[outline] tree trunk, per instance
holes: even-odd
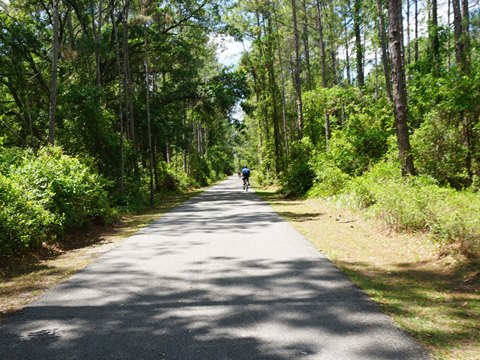
[[[390,76],[390,68],[388,58],[387,37],[385,32],[386,27],[385,26],[384,15],[381,0],[377,0],[377,5],[379,25],[379,29],[382,55],[381,56],[385,79],[386,93],[389,100],[392,101],[392,88]]]
[[[270,91],[272,102],[272,119],[274,134],[275,160],[276,174],[280,173],[283,169],[282,164],[281,138],[280,133],[279,119],[278,104],[278,88],[275,75],[275,68],[274,37],[271,18],[267,17],[267,36],[268,40],[267,45],[267,67]]]
[[[322,86],[324,89],[328,86],[326,70],[326,54],[324,37],[323,30],[322,7],[320,0],[316,0],[317,12],[317,23],[319,36],[319,40],[321,60],[321,66]],[[325,145],[328,149],[328,144],[330,137],[330,121],[329,114],[327,110],[325,110]],[[349,70],[347,67],[347,76],[349,76]]]
[[[322,10],[320,0],[316,0],[317,12],[317,22],[319,37],[319,41],[321,61],[321,67],[322,85],[325,89],[327,86],[326,62],[326,54],[324,36],[323,31],[323,27]]]
[[[357,80],[357,84],[359,88],[364,87],[365,83],[364,76],[363,53],[363,49],[361,37],[361,27],[362,19],[361,14],[362,4],[362,0],[355,0],[354,5],[354,27],[356,50],[356,62]]]
[[[452,0],[447,0],[448,5],[447,8],[447,28],[449,29],[447,37],[447,70],[450,70],[451,66],[451,37],[450,33],[451,25],[451,18],[450,20],[451,14],[451,4]]]
[[[346,67],[346,71],[347,85],[350,86],[351,84],[351,77],[350,60],[349,39],[347,18],[346,17],[344,22],[345,40],[345,47]]]
[[[287,160],[289,156],[289,145],[287,127],[286,103],[285,88],[285,79],[282,62],[281,44],[280,40],[279,31],[276,32],[278,59],[280,72],[281,84],[281,94],[282,116],[283,128],[285,145],[286,157]]]
[[[470,58],[470,46],[469,23],[469,4],[468,0],[462,0],[462,13],[463,11],[462,22],[463,36],[462,38],[464,51],[463,60],[464,62],[463,67],[466,74],[470,74],[471,69]]]
[[[154,174],[153,170],[154,164],[154,160],[152,144],[151,122],[150,99],[150,83],[149,60],[148,44],[147,35],[147,24],[145,21],[144,26],[144,60],[145,74],[146,96],[146,104],[147,126],[148,147],[149,159],[149,175],[150,195],[149,199],[150,203],[150,207],[154,205]],[[145,0],[144,5],[145,7]]]
[[[414,0],[415,16],[415,34],[414,53],[414,58],[415,62],[418,62],[419,58],[419,53],[418,34],[418,1],[420,0]]]
[[[454,27],[455,49],[455,57],[457,66],[463,73],[464,67],[464,45],[462,39],[463,30],[462,17],[460,5],[460,0],[452,0],[454,17]]]
[[[292,10],[292,14],[294,37],[295,58],[294,75],[294,86],[296,94],[297,123],[297,127],[299,139],[303,137],[303,110],[302,95],[300,75],[300,56],[299,35],[297,23],[296,0],[291,0]]]
[[[407,64],[410,64],[411,62],[411,49],[410,29],[410,0],[407,0],[406,7],[406,12],[407,20],[406,18],[407,32]],[[381,6],[381,0],[377,0],[377,8],[379,4],[379,2]]]
[[[98,27],[95,21],[95,11],[94,2],[92,2],[91,6],[92,28],[95,41],[95,51],[96,73],[96,85],[99,89],[102,83],[101,74],[101,59],[100,52],[101,40],[103,13],[103,0],[98,0]]]
[[[303,15],[303,33],[302,33],[304,49],[306,69],[307,75],[306,73],[307,90],[310,91],[312,90],[312,77],[311,73],[310,54],[309,41],[308,18],[307,7],[306,0],[302,0],[303,10],[304,10]]]
[[[124,134],[124,112],[123,101],[125,97],[124,93],[125,89],[121,87],[123,83],[122,76],[122,69],[121,62],[119,41],[118,36],[118,29],[116,23],[116,19],[114,14],[115,10],[115,0],[110,1],[112,28],[114,35],[115,46],[116,62],[118,74],[118,88],[117,92],[118,108],[119,115],[120,133],[120,193],[123,194],[125,189],[125,183],[124,179],[125,167]]]
[[[408,113],[406,85],[405,70],[403,58],[402,5],[401,0],[388,0],[389,22],[389,34],[390,52],[392,64],[392,70],[393,92],[395,123],[397,138],[397,142],[403,175],[415,175],[415,172],[409,139],[408,125]]]
[[[58,31],[59,17],[59,0],[53,0],[53,43],[52,54],[51,67],[52,71],[51,76],[50,90],[49,109],[49,131],[48,142],[53,146],[55,142],[56,112],[57,84],[57,73],[59,50],[59,35]]]
[[[131,76],[130,64],[129,47],[128,42],[129,34],[128,21],[130,0],[123,0],[122,18],[123,32],[123,58],[124,78],[126,121],[126,126],[127,134],[132,143],[132,162],[134,173],[137,178],[139,177],[139,172],[137,158],[137,143],[135,135],[135,131],[133,107],[133,94]]]
[[[440,45],[438,33],[438,20],[437,9],[438,7],[437,0],[431,0],[431,17],[429,26],[430,28],[429,34],[431,38],[431,46],[433,65],[433,71],[435,76],[439,76],[440,70]]]
[[[259,45],[259,50],[260,60],[262,63],[262,65],[255,67],[258,81],[257,83],[258,95],[257,101],[260,101],[262,105],[261,107],[263,116],[263,128],[265,135],[265,139],[270,139],[270,128],[268,120],[269,118],[267,105],[263,98],[266,91],[266,86],[267,81],[265,78],[264,68],[265,66],[265,59],[262,42],[262,28],[265,29],[264,17],[260,18],[260,12],[256,11],[256,18],[258,31],[257,38]]]

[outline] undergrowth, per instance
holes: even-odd
[[[379,219],[389,227],[397,231],[417,231],[427,233],[431,239],[440,243],[446,251],[458,252],[469,257],[478,257],[480,253],[480,192],[473,190],[457,190],[447,187],[438,185],[434,179],[427,176],[403,177],[397,164],[390,162],[380,162],[361,176],[352,178],[330,163],[322,164],[318,167],[316,184],[308,191],[308,197],[325,197],[343,206],[358,210],[363,210],[369,216]]]

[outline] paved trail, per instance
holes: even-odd
[[[420,347],[407,336],[395,328],[386,316],[338,270],[252,192],[242,192],[239,178],[231,178],[180,206],[103,256],[93,264],[54,289],[0,327],[0,360],[29,359],[103,359],[253,360],[340,359],[427,359]]]

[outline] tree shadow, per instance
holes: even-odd
[[[336,267],[314,249],[256,196],[237,189],[237,183],[231,182],[225,186],[209,190],[188,201],[108,253],[97,261],[54,289],[0,326],[0,359],[193,359],[197,360],[226,359],[244,360],[331,359],[414,359],[419,360],[428,358],[420,347],[408,336],[394,327],[389,318],[381,313],[376,305]]]
[[[0,358],[11,359],[167,359],[273,359],[321,358],[330,359],[346,356],[357,359],[414,359],[427,358],[419,347],[405,335],[392,329],[392,324],[362,292],[348,281],[339,270],[323,258],[276,261],[261,259],[247,261],[233,257],[210,257],[202,261],[191,261],[184,271],[170,275],[141,271],[133,263],[117,261],[115,256],[98,265],[89,267],[22,312],[0,327]]]
[[[278,214],[282,217],[295,222],[302,222],[314,220],[319,219],[326,214],[318,212],[311,213],[307,212],[303,213],[295,213],[287,211],[282,211],[284,212],[278,212]]]
[[[373,268],[371,264],[359,262],[349,262],[336,260],[336,264],[348,274],[351,279],[374,297],[386,313],[396,316],[402,323],[404,327],[425,345],[437,348],[452,349],[470,344],[478,343],[480,332],[480,308],[479,279],[465,279],[459,278],[458,273],[472,267],[463,264],[458,266],[462,269],[453,269],[449,271],[443,271],[428,261],[422,263],[418,262],[398,264],[394,269]],[[422,317],[418,319],[419,309],[423,308]]]

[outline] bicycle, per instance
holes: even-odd
[[[249,179],[247,178],[243,178],[243,190],[248,191],[248,189],[250,186]]]

